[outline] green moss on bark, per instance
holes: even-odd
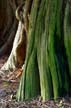
[[[61,96],[61,97],[66,95],[69,91],[69,83],[67,79],[68,79],[66,67],[64,66],[66,66],[63,53],[62,51],[64,51],[64,36],[62,32],[63,32],[64,17],[62,17],[62,13],[64,13],[64,10],[62,10],[63,6],[63,0],[34,0],[33,3],[32,9],[31,10],[31,14],[29,30],[29,38],[27,50],[25,65],[25,69],[24,69],[20,83],[20,84],[17,95],[17,101],[31,98],[35,96],[41,95],[43,99],[44,100],[52,98],[56,98]]]

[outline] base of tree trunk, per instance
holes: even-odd
[[[64,16],[65,11],[63,8],[64,4],[64,0],[54,0],[56,1],[48,0],[34,0],[33,3],[32,7],[31,12],[29,31],[29,39],[26,56],[25,63],[25,68],[24,68],[22,76],[17,94],[17,99],[18,101],[22,101],[25,99],[29,99],[36,96],[41,95],[41,96],[44,102],[47,99],[62,97],[68,95],[70,90],[69,86],[70,82],[68,80],[67,68],[65,63],[67,59],[65,59],[64,54],[66,55],[66,53],[67,52],[63,52],[65,47],[64,42],[64,34],[62,34],[64,25],[62,25],[64,21]],[[36,64],[37,62],[37,66]],[[38,76],[38,80],[37,78]]]

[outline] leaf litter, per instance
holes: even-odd
[[[0,108],[71,108],[71,101],[69,97],[61,98],[59,98],[54,101],[53,99],[45,101],[46,102],[43,102],[41,97],[39,96],[35,98],[28,100],[23,101],[25,102],[17,102],[16,99],[16,93],[19,85],[20,77],[22,73],[22,69],[18,68],[20,69],[16,69],[12,72],[9,71],[7,72],[0,71],[1,75],[0,73]],[[0,60],[0,68],[1,68],[7,59],[7,57],[2,57]],[[4,74],[5,73],[7,74]]]

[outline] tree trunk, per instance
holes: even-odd
[[[41,96],[43,100],[49,99],[52,98],[57,99],[55,98],[62,97],[68,95],[69,95],[71,87],[70,88],[71,78],[71,66],[70,68],[71,62],[71,54],[70,50],[71,46],[70,41],[70,31],[71,26],[69,17],[70,18],[71,17],[70,8],[70,2],[67,2],[67,0],[29,0],[25,1],[25,11],[19,15],[23,15],[23,19],[20,20],[22,21],[19,21],[18,29],[16,34],[12,50],[7,62],[6,63],[6,64],[1,68],[6,70],[9,69],[13,69],[17,67],[15,66],[23,66],[23,72],[20,83],[19,88],[17,94],[17,100],[19,101],[21,100],[22,101],[25,99],[29,99],[33,97],[37,97],[39,95]],[[26,49],[26,43],[27,45],[27,52]],[[25,53],[26,55],[26,60],[25,57]],[[24,65],[24,61],[25,59],[25,63]],[[28,11],[30,10],[31,12]],[[28,22],[29,19],[29,24]]]
[[[0,57],[4,55],[6,53],[11,51],[12,44],[14,39],[17,27],[17,21],[15,17],[15,12],[14,12],[16,9],[16,4],[14,3],[13,2],[11,6],[10,0],[4,0],[6,1],[2,0],[0,2]],[[10,45],[10,49],[9,47]]]
[[[71,1],[69,2],[67,2],[65,14],[64,25],[64,40],[66,52],[68,63],[70,74],[71,77],[71,36],[70,38],[71,32]]]
[[[70,79],[70,70],[68,67],[70,64],[70,58],[71,60],[70,51],[70,46],[68,46],[70,42],[68,41],[67,32],[70,36],[70,32],[66,25],[67,23],[67,18],[65,17],[69,16],[66,14],[69,14],[65,8],[66,6],[66,1],[62,0],[53,0],[55,1],[49,0],[34,0],[33,3],[31,10],[30,20],[29,27],[29,33],[28,35],[29,39],[27,49],[25,64],[25,68],[23,72],[19,87],[17,94],[17,98],[18,102],[19,100],[23,101],[24,99],[28,99],[36,96],[41,95],[42,99],[44,100],[52,98],[56,99],[58,97],[62,97],[68,95],[69,93],[70,88],[69,87],[70,81],[67,79]],[[66,40],[67,38],[67,43],[63,40]],[[65,30],[64,28],[65,26]],[[65,49],[66,47],[66,51]]]
[[[1,69],[2,70],[12,70],[16,68],[17,67],[21,67],[23,64],[25,59],[26,49],[26,41],[27,41],[25,32],[24,27],[24,23],[23,25],[21,21],[17,21],[19,22],[18,27],[18,31],[17,29],[16,35],[13,33],[16,31],[15,27],[13,27],[12,28],[10,32],[11,37],[10,35],[7,41],[9,42],[5,43],[6,44],[2,46],[1,53],[3,49],[3,52],[5,48],[11,46],[9,44],[11,43],[13,36],[12,35],[15,35],[14,44],[13,42],[13,47],[10,55],[7,61]],[[13,9],[15,20],[14,25],[12,26],[15,26],[16,20],[15,12],[17,8],[16,6],[17,2],[16,4],[15,0],[11,1],[13,2],[10,1],[11,3],[10,4],[12,7],[10,8],[14,8]],[[22,0],[21,0],[19,4],[18,5],[22,4]],[[9,7],[8,5],[8,9],[9,11]],[[10,14],[12,14],[11,11]],[[9,21],[8,23],[10,24]],[[9,4],[9,0],[8,3]],[[7,29],[8,31],[8,28]]]
[[[23,64],[25,59],[26,49],[26,38],[23,33],[23,25],[20,21],[19,23],[16,35],[14,41],[12,50],[10,55],[7,61],[1,69],[2,70],[12,70],[16,68],[17,67],[21,67]]]

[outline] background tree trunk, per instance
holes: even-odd
[[[7,61],[1,69],[2,70],[12,70],[16,68],[17,67],[21,67],[23,65],[25,57],[26,51],[26,38],[23,33],[23,26],[22,22],[19,22],[19,23],[16,35],[14,41],[12,50],[10,55]]]
[[[15,35],[17,27],[17,21],[15,17],[15,13],[16,7],[15,1],[13,4],[13,1],[11,6],[11,1],[9,0],[4,0],[6,1],[2,0],[0,2],[0,57],[4,55],[4,54],[9,52],[10,53],[12,45]]]
[[[12,11],[11,10],[14,12],[8,12],[8,14],[12,14],[10,15],[8,15],[10,21],[8,21],[8,25],[7,32],[9,27],[11,30],[9,34],[11,36],[7,36],[9,37],[7,40],[7,44],[5,41],[5,43],[2,47],[0,51],[3,53],[0,53],[2,56],[4,51],[5,52],[4,48],[5,49],[7,50],[7,46],[9,50],[9,46],[11,50],[10,43],[11,45],[11,40],[13,42],[12,38],[13,39],[16,40],[14,42],[12,50],[10,55],[7,61],[3,67],[0,69],[5,70],[9,70],[10,69],[11,70],[17,68],[15,67],[19,67],[23,65],[25,57],[26,51],[26,36],[24,36],[24,29],[23,31],[24,27],[24,26],[21,21],[17,21],[16,19],[15,12],[19,5],[21,5],[23,3],[22,0],[21,1],[17,1],[13,0],[14,1],[9,0],[7,4],[8,5],[8,9],[6,10],[10,11],[8,10]],[[18,31],[17,29],[16,27],[17,23],[15,26],[15,22],[16,23],[19,22],[18,27]],[[13,28],[11,24],[11,22],[13,24]],[[14,18],[12,18],[13,15]],[[16,29],[17,30],[17,34],[16,31]],[[10,10],[9,8],[10,6]],[[6,15],[7,16],[7,12]],[[13,23],[14,21],[14,25]],[[15,35],[15,39],[14,38]],[[6,27],[5,28],[6,30]]]

